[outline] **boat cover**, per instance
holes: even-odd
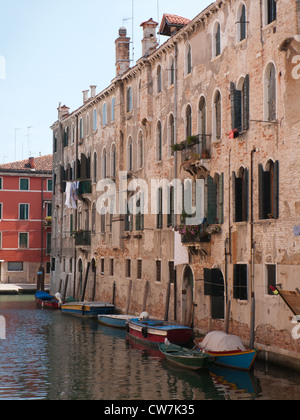
[[[40,291],[35,294],[36,298],[38,298],[38,299],[46,301],[47,300],[53,300],[53,296],[49,295],[48,293],[41,291]]]
[[[223,332],[216,331],[208,334],[206,336],[202,342],[198,344],[200,348],[206,351],[218,352],[233,351],[239,350],[246,351],[246,349],[243,344],[240,338],[236,336],[227,334]]]

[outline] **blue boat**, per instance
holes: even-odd
[[[122,329],[126,329],[126,325],[129,320],[134,316],[128,315],[98,315],[98,321],[102,324],[110,327]]]
[[[97,318],[98,315],[107,314],[111,314],[114,312],[115,306],[109,303],[103,302],[72,302],[70,303],[62,304],[61,309],[63,313],[82,317],[87,318]]]
[[[247,350],[243,345],[239,337],[223,333],[223,332],[216,331],[208,334],[204,339],[195,340],[196,345],[200,350],[204,350],[208,354],[215,358],[215,363],[221,366],[227,367],[240,370],[249,371],[251,370],[258,354],[257,350]]]

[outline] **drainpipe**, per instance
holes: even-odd
[[[251,172],[250,179],[251,177],[250,186],[250,239],[251,253],[250,276],[250,288],[251,302],[250,325],[250,348],[254,350],[255,338],[255,304],[254,273],[254,252],[255,246],[254,237],[254,233],[253,229],[254,225],[253,202],[253,187],[254,181],[253,176],[254,170],[254,166],[253,162],[254,158],[254,153],[257,151],[255,147],[251,152]]]
[[[77,164],[78,158],[78,115],[76,115],[75,122],[75,169],[74,178],[77,182],[78,174],[78,168]],[[73,292],[73,296],[75,299],[76,289],[77,267],[77,255],[75,243],[74,241],[74,275]],[[75,214],[75,218],[74,222],[75,230],[79,229],[78,228],[78,212],[76,207]]]

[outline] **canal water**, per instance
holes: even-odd
[[[285,400],[300,400],[300,375],[291,371],[286,371],[273,366],[266,366],[264,362],[258,361],[252,374],[214,367],[208,372],[191,372],[175,367],[167,362],[155,347],[148,347],[130,338],[125,332],[104,327],[92,320],[82,320],[63,314],[59,311],[37,310],[33,296],[0,296],[0,315],[6,319],[6,340],[0,340],[0,400],[73,400],[132,401],[144,400],[158,401],[247,400],[254,399]]]

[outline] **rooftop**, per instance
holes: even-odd
[[[53,168],[53,155],[40,156],[42,157],[30,158],[25,160],[2,164],[0,166],[0,171],[7,172],[29,172],[29,173],[34,171],[39,172],[52,172]]]

